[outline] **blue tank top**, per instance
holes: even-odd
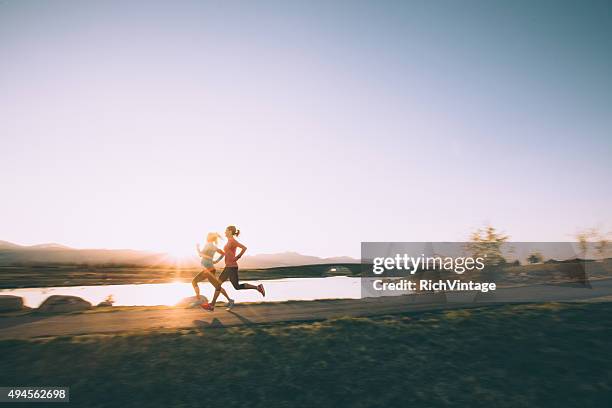
[[[207,243],[203,249],[203,251],[202,251],[204,256],[212,259],[213,256],[217,250],[217,247],[212,243]]]
[[[213,257],[216,251],[217,251],[217,247],[213,244],[211,243],[207,243],[203,249],[201,255],[201,262],[202,266],[209,268],[213,267]]]

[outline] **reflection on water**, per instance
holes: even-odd
[[[32,308],[37,307],[47,298],[52,295],[68,295],[80,297],[96,305],[111,295],[116,306],[133,306],[174,305],[184,298],[195,295],[190,282],[176,282],[164,284],[142,284],[43,288],[6,289],[0,290],[0,295],[13,295],[23,297],[25,305]],[[293,300],[309,300],[342,298],[347,299],[355,299],[360,298],[361,287],[359,278],[339,276],[323,278],[294,278],[260,281],[266,286],[266,295],[264,299],[256,290],[234,290],[229,281],[223,285],[229,295],[239,302],[259,302],[264,301],[273,302]],[[212,285],[207,282],[200,282],[200,288],[202,294],[211,299],[214,291]],[[222,295],[219,300],[224,302]]]

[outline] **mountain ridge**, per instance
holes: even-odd
[[[165,253],[127,249],[78,249],[55,243],[47,243],[35,245],[22,245],[0,240],[0,266],[20,265],[63,264],[84,264],[97,265],[120,264],[143,266],[179,265],[183,267],[199,267],[199,259],[195,256],[178,261],[173,257]],[[337,263],[358,263],[359,261],[353,258],[345,256],[329,257],[324,258],[310,255],[304,255],[294,251],[286,251],[281,253],[246,255],[241,259],[240,264],[241,268],[264,268]],[[218,265],[223,267],[223,261]]]

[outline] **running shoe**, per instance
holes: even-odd
[[[265,290],[263,284],[259,284],[257,287],[257,289],[262,295],[263,296],[265,297]]]
[[[230,299],[227,304],[226,306],[226,310],[230,310],[234,307],[235,303],[236,302],[232,299]]]
[[[206,302],[200,305],[203,309],[207,311],[212,312],[214,311],[214,306]]]

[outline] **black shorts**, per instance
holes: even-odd
[[[233,286],[236,290],[245,289],[243,284],[239,284],[238,271],[238,267],[225,267],[219,277],[220,282],[223,282],[229,279]]]

